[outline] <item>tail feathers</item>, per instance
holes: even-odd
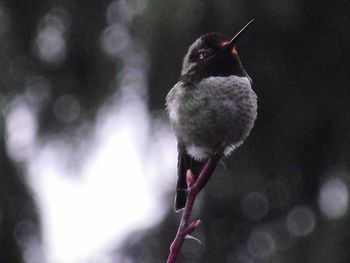
[[[186,152],[185,148],[182,144],[178,143],[178,153],[177,178],[176,193],[175,197],[175,201],[174,205],[175,211],[178,211],[185,207],[187,198],[187,190],[186,173],[188,168],[189,170],[190,166],[190,157]]]
[[[177,212],[184,208],[186,204],[187,198],[187,189],[176,189],[175,201],[174,208],[176,212]]]

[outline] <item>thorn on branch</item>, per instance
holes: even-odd
[[[197,241],[201,246],[202,244],[202,242],[197,238],[191,235],[187,234],[185,237],[185,239],[189,239]]]
[[[188,234],[191,234],[202,222],[200,219],[199,220],[193,221],[188,227]]]

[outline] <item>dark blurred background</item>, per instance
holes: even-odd
[[[350,61],[350,9],[346,0],[303,1],[299,0],[259,1],[200,0],[172,1],[165,0],[35,1],[8,0],[0,2],[0,104],[1,108],[0,181],[0,262],[121,262],[165,262],[169,246],[175,234],[180,217],[172,209],[176,162],[175,141],[164,112],[165,95],[178,79],[183,58],[190,44],[203,33],[216,31],[232,36],[253,17],[257,21],[241,40],[238,51],[245,68],[254,81],[254,88],[259,98],[258,119],[252,133],[243,146],[219,166],[215,175],[199,197],[194,216],[204,222],[194,234],[204,245],[189,240],[184,245],[178,262],[226,262],[241,263],[264,262],[295,262],[344,263],[350,261],[349,184],[350,128]],[[117,165],[112,172],[116,178],[133,177],[133,167],[140,167],[140,179],[153,182],[150,191],[153,199],[161,199],[150,204],[157,219],[142,219],[147,226],[130,228],[122,227],[124,235],[121,242],[117,237],[119,232],[115,230],[103,247],[93,250],[101,257],[54,257],[52,245],[58,233],[66,228],[63,220],[59,230],[50,228],[55,217],[48,216],[47,212],[75,202],[73,193],[68,199],[58,186],[56,198],[44,199],[51,193],[51,188],[45,192],[45,180],[50,161],[69,173],[58,177],[58,182],[69,180],[70,184],[81,184],[88,173],[99,141],[122,131],[123,137],[112,144],[118,155],[110,155]],[[127,220],[143,207],[130,203],[126,212],[125,204],[134,196],[144,198],[141,191],[136,191],[139,180],[129,183],[107,184],[113,194],[120,193],[122,197],[98,199],[98,207],[105,207],[104,215],[92,205],[99,195],[87,194],[72,211],[78,214],[83,203],[97,219],[119,211],[117,218]],[[80,221],[63,209],[61,215],[78,226]],[[94,239],[94,231],[86,229],[81,240]],[[86,247],[73,245],[72,249],[76,255]],[[124,137],[137,144],[132,152]],[[97,233],[103,228],[103,223],[94,220]],[[49,158],[47,147],[60,155]],[[126,170],[119,169],[121,157]],[[100,185],[98,180],[90,186]]]

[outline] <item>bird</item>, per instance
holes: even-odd
[[[218,146],[224,144],[224,153],[226,157],[245,141],[251,130],[257,117],[257,96],[252,88],[253,83],[251,78],[244,69],[236,49],[238,40],[254,20],[250,20],[231,40],[221,33],[206,33],[195,40],[188,50],[183,60],[181,74],[179,79],[166,96],[166,110],[177,139],[178,160],[176,192],[174,206],[176,212],[184,208],[186,204],[188,188],[186,180],[186,172],[191,169],[195,177],[205,162],[213,155]]]

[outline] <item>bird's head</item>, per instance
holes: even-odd
[[[198,38],[189,48],[183,62],[181,74],[181,79],[188,80],[200,80],[207,77],[214,76],[228,76],[232,75],[243,76],[248,76],[242,66],[236,49],[237,41],[245,30],[252,24],[254,20],[252,20],[244,27],[231,39],[230,39],[223,35],[218,33],[207,33]]]

